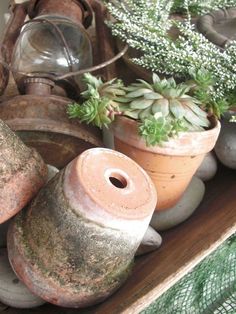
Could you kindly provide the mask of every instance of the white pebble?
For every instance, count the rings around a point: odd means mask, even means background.
[[[47,182],[49,182],[59,171],[57,168],[51,165],[47,165],[48,171],[48,177]]]
[[[6,249],[0,249],[0,301],[5,304],[12,307],[19,308],[30,308],[37,307],[45,303],[45,301],[36,296],[32,294],[24,284],[17,278],[10,265],[8,258]]]

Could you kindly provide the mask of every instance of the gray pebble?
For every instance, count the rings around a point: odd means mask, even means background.
[[[230,120],[233,114],[231,113],[227,113],[221,122],[221,131],[217,142],[215,147],[215,151],[218,158],[224,165],[230,168],[235,169],[236,169],[236,122],[230,122]]]
[[[154,212],[152,219],[150,224],[154,229],[159,231],[168,229],[173,227],[179,224],[184,221],[191,216],[196,209],[199,205],[203,198],[205,191],[205,186],[202,180],[194,176],[179,202],[173,207],[169,209],[162,211],[158,212]]]
[[[160,235],[150,226],[149,226],[138,249],[135,255],[137,256],[141,255],[146,254],[153,251],[157,249],[161,246],[162,242],[162,239]]]
[[[217,171],[217,160],[213,152],[209,152],[205,157],[202,163],[198,169],[195,174],[195,176],[204,181],[207,181],[213,178],[215,175]]]

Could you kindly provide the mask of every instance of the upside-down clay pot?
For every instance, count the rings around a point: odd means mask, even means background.
[[[4,122],[0,120],[0,224],[8,220],[23,208],[36,194],[46,181],[47,177],[47,168],[39,154],[33,149],[28,148],[9,128]]]
[[[149,174],[155,185],[158,193],[158,201],[156,209],[158,211],[167,209],[173,207],[178,201],[184,192],[190,182],[192,177],[201,163],[206,153],[212,150],[218,137],[220,130],[220,123],[215,121],[211,129],[201,132],[182,132],[178,137],[170,139],[161,146],[147,146],[144,140],[138,135],[138,125],[136,121],[125,117],[117,117],[113,125],[114,139],[115,149],[123,153],[131,158],[139,164]]]
[[[39,193],[28,209],[17,215],[10,227],[8,234],[8,248],[10,262],[16,274],[28,287],[32,292],[49,302],[65,307],[83,307],[98,303],[106,298],[116,290],[125,280],[130,272],[133,261],[134,255],[145,233],[156,205],[157,198],[155,188],[150,178],[135,162],[118,152],[102,148],[95,148],[84,152],[56,175]]]

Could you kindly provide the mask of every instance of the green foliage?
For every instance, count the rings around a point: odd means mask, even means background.
[[[174,121],[170,121],[168,120],[163,117],[147,116],[139,126],[139,134],[145,139],[147,146],[151,146],[160,145],[164,142],[170,140],[168,139],[176,135],[180,132],[182,131],[186,131],[183,121],[179,120]]]
[[[171,12],[176,13],[186,13],[188,9],[192,16],[195,16],[201,14],[207,13],[212,10],[220,8],[231,7],[235,6],[236,5],[236,1],[234,0],[186,0],[175,0],[171,9]]]
[[[162,80],[155,74],[153,74],[153,80],[151,84],[143,80],[137,80],[138,82],[132,84],[125,88],[127,94],[122,99],[126,104],[126,109],[128,104],[129,111],[127,108],[126,111],[126,115],[130,116],[129,112],[131,112],[133,118],[138,119],[142,121],[151,115],[160,114],[164,118],[170,121],[171,123],[177,120],[181,119],[185,126],[186,130],[191,131],[199,131],[203,130],[203,127],[209,127],[210,123],[207,117],[207,113],[201,108],[202,102],[188,94],[192,86],[183,83],[179,84],[172,78]],[[124,109],[125,105],[121,108]]]
[[[196,31],[188,16],[182,23],[169,18],[170,14],[178,8],[187,12],[195,7],[200,13],[205,12],[205,7],[211,10],[218,7],[235,5],[236,1],[217,0],[195,1],[188,0],[183,1],[145,0],[140,1],[134,0],[124,0],[122,1],[110,1],[106,3],[107,7],[116,22],[108,22],[108,26],[111,28],[113,35],[118,37],[132,47],[141,52],[141,57],[132,59],[137,64],[154,72],[161,73],[170,76],[174,76],[184,81],[191,78],[191,71],[197,72],[199,69],[204,68],[206,72],[210,74],[214,80],[214,87],[209,95],[208,106],[213,108],[215,113],[221,113],[226,104],[222,107],[223,99],[227,99],[229,94],[236,89],[236,42],[232,42],[223,52],[210,42],[201,34]],[[173,39],[170,35],[170,31],[171,27],[177,27],[180,32],[180,37]],[[202,100],[206,95],[205,90],[198,93],[198,95]],[[232,104],[227,101],[228,105]]]
[[[153,74],[153,82],[149,83],[143,80],[137,80],[137,82],[125,87],[121,81],[117,80],[112,80],[103,84],[102,79],[97,79],[90,75],[86,75],[87,89],[83,94],[85,101],[82,105],[74,103],[69,105],[67,111],[70,118],[78,118],[81,122],[90,123],[100,128],[108,126],[114,119],[116,115],[122,115],[137,120],[139,124],[139,133],[146,141],[147,145],[153,145],[160,144],[182,131],[201,131],[210,126],[210,122],[207,118],[207,114],[201,107],[201,102],[188,94],[193,85],[179,84],[172,78],[162,80],[155,74]],[[197,80],[201,81],[201,77]]]
[[[103,126],[107,127],[114,119],[114,115],[110,113],[109,103],[109,99],[107,98],[100,98],[90,97],[92,98],[86,100],[82,105],[75,103],[68,105],[68,107],[67,112],[70,118],[77,118],[81,121],[79,122],[84,122],[87,124],[92,124],[100,128]]]

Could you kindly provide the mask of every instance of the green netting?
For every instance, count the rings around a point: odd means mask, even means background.
[[[219,248],[206,258],[188,274],[153,303],[145,310],[140,313],[143,314],[214,314],[236,314],[236,234],[235,234],[223,243]]]

